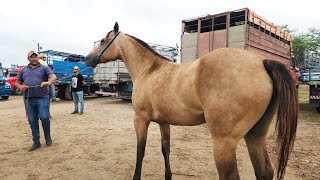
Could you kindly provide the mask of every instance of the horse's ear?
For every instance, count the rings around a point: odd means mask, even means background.
[[[113,31],[114,33],[118,33],[119,30],[119,26],[117,22],[116,22],[114,26],[114,30]]]

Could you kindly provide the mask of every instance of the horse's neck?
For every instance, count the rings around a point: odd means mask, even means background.
[[[151,52],[145,48],[139,43],[135,40],[127,37],[121,39],[121,41],[126,41],[120,43],[121,52],[121,56],[120,59],[125,63],[129,73],[133,81],[134,81],[138,78],[152,66],[155,62],[160,61],[158,57],[157,57]]]

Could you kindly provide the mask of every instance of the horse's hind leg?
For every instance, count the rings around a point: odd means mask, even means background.
[[[168,124],[163,124],[165,125],[160,125],[161,136],[162,148],[162,153],[164,158],[165,164],[165,179],[167,180],[171,180],[172,175],[170,167],[169,157],[170,153],[170,125]]]
[[[250,129],[250,130],[244,137],[246,142],[251,161],[253,165],[255,173],[256,178],[259,180],[268,180],[273,178],[274,172],[271,164],[269,159],[266,147],[266,138],[267,134],[272,118],[273,114],[275,110],[269,104],[269,107],[267,111],[254,127]]]
[[[273,176],[273,169],[270,162],[267,152],[266,146],[265,137],[256,137],[248,135],[246,135],[245,138],[249,153],[251,161],[252,162],[257,180],[272,180]]]
[[[219,138],[217,138],[213,137],[214,154],[214,158],[216,166],[218,170],[219,176],[219,180],[240,180],[239,175],[237,167],[236,154],[236,148],[239,141],[239,140],[234,139],[225,137]]]
[[[141,178],[141,174],[142,164],[145,152],[145,148],[146,144],[148,127],[150,123],[151,122],[147,120],[136,115],[135,118],[134,124],[137,138],[137,151],[136,162],[136,166],[134,175],[133,179],[136,180],[140,180]]]

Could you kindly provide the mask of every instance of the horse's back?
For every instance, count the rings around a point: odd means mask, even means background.
[[[234,94],[240,94],[239,90],[244,89],[247,91],[254,87],[253,91],[257,90],[257,86],[261,86],[263,88],[271,88],[271,80],[264,67],[263,62],[264,58],[246,50],[230,48],[221,48],[206,55],[199,59],[199,62],[196,69],[197,76],[196,80],[200,82],[199,86],[199,94],[203,93],[206,91],[220,91],[230,90],[234,90],[239,91]]]

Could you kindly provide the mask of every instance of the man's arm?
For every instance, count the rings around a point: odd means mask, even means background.
[[[56,79],[56,75],[52,73],[52,75],[51,73],[48,77],[48,81],[47,82],[43,82],[42,81],[41,86],[49,86],[54,83],[54,82]]]
[[[28,86],[24,85],[23,84],[23,77],[24,67],[20,72],[18,76],[18,79],[16,81],[15,86],[18,88],[22,91],[26,91],[28,88]]]
[[[86,83],[84,80],[83,76],[81,74],[80,78],[82,78],[80,80],[83,87]]]
[[[21,81],[17,80],[15,84],[15,86],[21,90],[21,91],[25,91],[29,88],[27,87],[29,86],[23,85]]]

